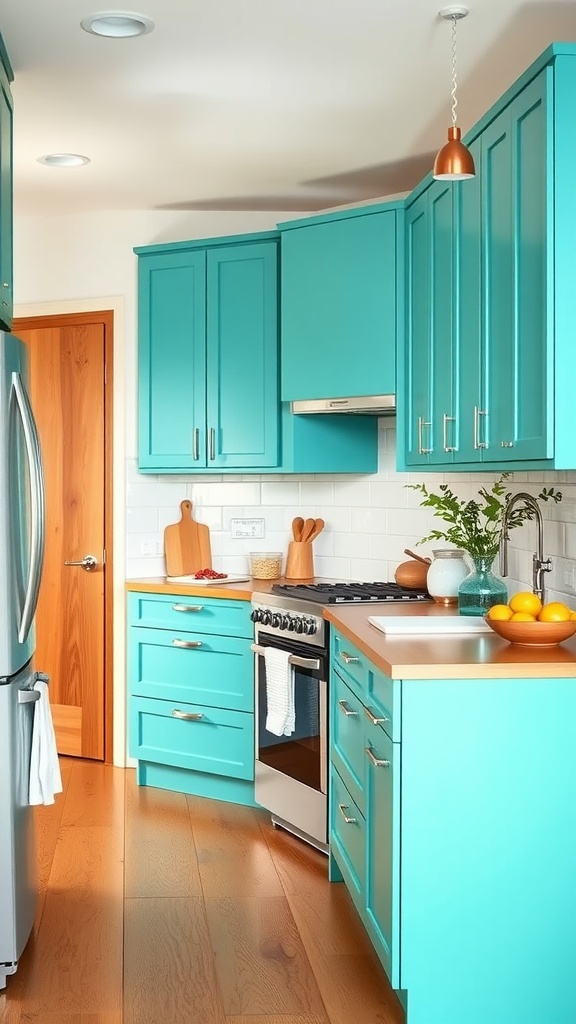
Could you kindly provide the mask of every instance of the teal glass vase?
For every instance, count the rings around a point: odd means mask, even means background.
[[[490,607],[496,604],[507,604],[508,600],[506,587],[503,581],[491,572],[495,555],[486,556],[470,556],[474,564],[474,568],[460,584],[458,592],[458,606],[459,614],[466,615],[484,616]]]

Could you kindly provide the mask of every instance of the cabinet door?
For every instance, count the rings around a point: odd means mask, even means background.
[[[175,470],[197,469],[206,466],[206,420],[205,397],[206,388],[205,327],[205,251],[193,250],[189,252],[140,257],[138,262],[139,314],[138,396],[139,448],[139,464],[142,469]]]
[[[13,182],[12,157],[13,113],[12,100],[8,82],[0,67],[0,326],[10,330],[12,325],[13,309]]]
[[[277,246],[275,241],[243,246],[229,246],[207,251],[207,403],[208,465],[212,468],[240,468],[276,466],[279,460],[278,335],[277,290]]]
[[[482,135],[484,304],[484,401],[487,411],[485,462],[502,462],[552,457],[553,440],[548,429],[548,397],[546,315],[546,274],[547,160],[546,72],[542,72],[488,127]]]
[[[397,210],[384,211],[337,218],[284,231],[282,238],[282,401],[395,393],[396,303],[396,234]]]
[[[394,988],[400,988],[399,963],[400,916],[400,767],[399,744],[394,744],[384,730],[378,726],[368,725],[366,733],[367,783],[366,825],[367,834],[366,891],[366,913],[367,927],[391,983]]]
[[[423,193],[406,211],[406,310],[404,367],[406,412],[405,433],[405,461],[408,466],[426,465],[430,462],[432,432],[431,381],[432,366],[430,321],[431,309],[430,265],[430,219],[427,193]]]
[[[457,422],[458,452],[453,460],[457,463],[481,462],[481,446],[485,433],[485,417],[482,402],[482,305],[481,186],[482,177],[481,156],[481,139],[476,139],[469,147],[475,163],[476,173],[474,178],[457,183],[455,187],[455,234],[457,294],[456,325],[457,340],[456,349],[457,375]]]
[[[432,423],[430,431],[432,453],[430,457],[430,464],[439,465],[452,462],[457,445],[457,428],[455,382],[456,363],[455,310],[456,295],[455,278],[454,196],[452,182],[436,181],[428,191],[430,216],[431,348],[432,374]]]

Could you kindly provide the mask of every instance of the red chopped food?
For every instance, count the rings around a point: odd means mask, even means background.
[[[197,579],[222,579],[227,578],[228,574],[226,573],[220,573],[211,568],[204,568],[195,572],[194,577]]]

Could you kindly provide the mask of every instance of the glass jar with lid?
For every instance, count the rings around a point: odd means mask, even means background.
[[[448,606],[457,604],[460,584],[468,575],[470,570],[465,558],[465,552],[459,549],[439,549],[433,551],[433,559],[427,574],[427,590],[437,603]]]

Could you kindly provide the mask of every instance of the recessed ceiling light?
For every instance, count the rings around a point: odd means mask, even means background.
[[[154,22],[142,15],[123,11],[104,11],[89,15],[80,21],[81,27],[87,32],[100,36],[116,38],[122,38],[146,34],[154,29]]]
[[[74,167],[90,163],[90,158],[82,155],[70,153],[53,153],[37,158],[37,161],[48,166],[61,167]]]

